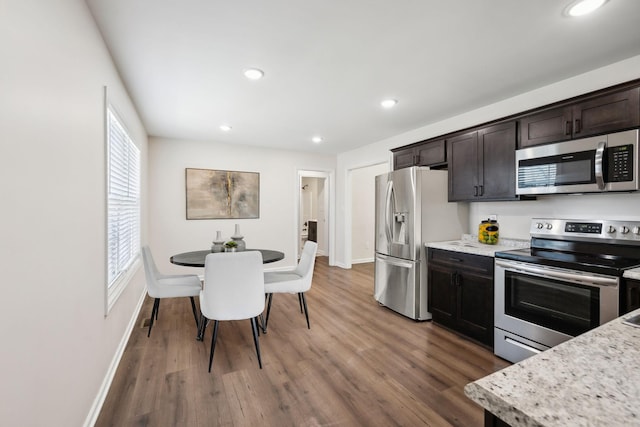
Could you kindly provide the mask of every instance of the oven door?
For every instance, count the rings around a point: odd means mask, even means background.
[[[546,347],[552,347],[618,317],[619,293],[619,278],[615,277],[507,260],[495,259],[495,327],[512,335],[508,338],[512,341],[518,336],[526,339],[521,344],[532,347],[532,354],[538,352]],[[541,344],[545,347],[529,345],[526,340]],[[498,349],[503,343],[495,342],[497,355]]]

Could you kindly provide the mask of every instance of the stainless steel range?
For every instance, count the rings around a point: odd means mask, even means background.
[[[531,225],[531,248],[500,252],[495,253],[495,310],[494,351],[496,355],[514,363],[552,347],[598,326],[623,314],[621,302],[624,270],[640,266],[640,221],[533,219]]]

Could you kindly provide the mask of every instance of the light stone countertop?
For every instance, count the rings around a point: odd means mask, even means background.
[[[477,235],[464,234],[460,240],[437,242],[431,242],[425,243],[426,247],[479,255],[483,256],[494,257],[495,252],[517,249],[530,247],[530,241],[517,239],[503,238],[499,238],[499,244],[493,245],[484,244],[477,241]]]
[[[464,392],[469,398],[513,427],[581,427],[640,426],[640,328],[623,324],[621,319],[640,314],[639,309],[534,356],[466,385]]]
[[[631,279],[640,280],[640,267],[624,271],[623,277]]]

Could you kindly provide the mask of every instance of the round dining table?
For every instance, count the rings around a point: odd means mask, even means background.
[[[205,263],[205,259],[208,254],[212,253],[211,250],[201,250],[199,251],[194,251],[177,254],[170,257],[170,262],[177,265],[195,267],[204,267]],[[272,263],[284,259],[284,253],[279,251],[264,249],[245,249],[245,251],[257,251],[262,252],[263,264]]]
[[[195,267],[204,267],[206,256],[211,253],[211,250],[201,250],[199,251],[194,251],[177,254],[170,257],[170,262],[177,265]],[[245,251],[257,251],[262,252],[263,264],[275,262],[284,259],[284,253],[279,251],[263,249],[245,249]],[[202,342],[207,322],[203,318],[199,325],[196,339]],[[266,333],[266,331],[262,325],[261,327],[264,333]],[[259,323],[263,324],[262,319]]]

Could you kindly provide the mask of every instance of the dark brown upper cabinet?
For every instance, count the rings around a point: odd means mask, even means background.
[[[447,144],[449,179],[449,201],[478,201],[501,200],[515,200],[515,159],[516,137],[516,123],[512,121],[491,126],[460,135],[447,140]]]
[[[640,88],[635,87],[621,92],[599,96],[576,103],[529,115],[520,119],[520,137],[519,148],[556,142],[612,132],[640,126]]]
[[[400,169],[413,166],[440,166],[446,163],[446,148],[445,139],[431,141],[425,141],[419,144],[397,150],[393,150],[394,170]]]

